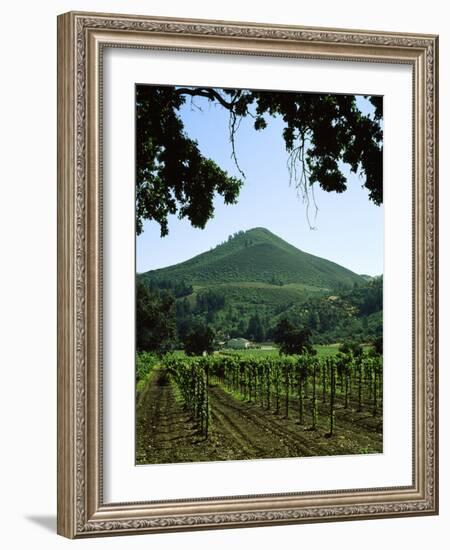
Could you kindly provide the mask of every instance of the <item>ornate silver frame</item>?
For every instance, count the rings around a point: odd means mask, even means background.
[[[58,18],[58,533],[71,538],[92,536],[297,523],[438,514],[438,387],[437,380],[438,352],[437,333],[438,201],[437,185],[438,41],[437,36],[243,23],[70,12]],[[125,503],[105,504],[102,499],[101,365],[101,307],[102,285],[101,247],[101,106],[99,101],[102,49],[105,45],[117,47],[161,48],[190,51],[300,57],[410,64],[413,68],[414,165],[413,169],[414,333],[414,417],[413,482],[411,486],[228,498],[216,498],[155,502]]]

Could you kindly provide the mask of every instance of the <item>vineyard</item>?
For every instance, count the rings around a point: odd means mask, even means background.
[[[148,370],[146,382],[138,386],[137,421],[137,462],[142,463],[249,458],[272,458],[290,456],[309,456],[382,452],[382,416],[383,386],[382,360],[380,355],[365,353],[356,356],[340,353],[323,357],[311,355],[289,356],[244,356],[220,353],[212,356],[194,357],[167,355],[157,363],[153,360]],[[140,366],[145,369],[145,360],[140,359]]]

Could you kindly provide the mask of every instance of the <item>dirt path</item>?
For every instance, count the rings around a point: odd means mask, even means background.
[[[382,451],[382,435],[367,413],[354,413],[350,411],[338,410],[336,414],[336,431],[332,438],[327,438],[328,422],[325,407],[321,412],[316,430],[310,430],[309,418],[306,414],[305,425],[299,425],[294,401],[288,418],[263,409],[260,405],[243,401],[231,395],[218,384],[210,386],[211,427],[209,436],[206,440],[199,432],[180,402],[176,397],[176,392],[162,370],[157,369],[137,400],[136,453],[138,464],[187,462],[330,455]]]
[[[173,388],[162,370],[156,369],[151,379],[137,400],[136,449],[137,463],[149,463],[148,457],[157,456],[159,463],[172,462],[173,452],[181,445],[191,445],[195,439],[196,429],[189,416],[183,409],[182,405],[176,401]]]

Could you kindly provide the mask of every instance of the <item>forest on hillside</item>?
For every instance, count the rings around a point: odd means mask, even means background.
[[[181,282],[137,280],[137,348],[143,351],[167,351],[173,349],[181,349],[187,336],[198,326],[206,326],[213,331],[217,343],[233,338],[245,338],[256,344],[274,340],[276,326],[283,318],[297,327],[310,330],[312,344],[324,344],[349,341],[366,343],[382,338],[383,278],[377,277],[359,286],[339,292],[303,293],[293,292],[288,295],[277,293],[276,287],[270,292],[258,286],[216,287],[195,291],[191,284]]]

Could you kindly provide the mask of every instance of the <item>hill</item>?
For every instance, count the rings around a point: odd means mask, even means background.
[[[172,266],[147,272],[138,276],[144,280],[156,282],[166,280],[200,287],[242,283],[261,283],[265,285],[282,287],[286,285],[301,285],[304,290],[332,290],[348,288],[365,282],[363,277],[331,261],[303,252],[264,228],[256,228],[236,233],[225,242],[208,251],[189,260]]]
[[[206,323],[214,329],[218,339],[244,336],[253,341],[271,340],[276,323],[282,318],[289,318],[295,325],[311,328],[314,342],[323,343],[340,341],[353,338],[363,342],[382,333],[382,279],[361,276],[335,263],[301,251],[264,228],[256,228],[248,231],[241,231],[229,237],[227,241],[187,261],[165,268],[140,274],[136,277],[156,294],[173,296],[178,342],[182,341],[196,323]]]

